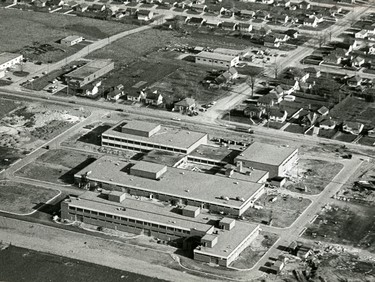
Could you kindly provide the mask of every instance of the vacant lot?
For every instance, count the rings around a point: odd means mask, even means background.
[[[33,211],[39,207],[50,199],[59,193],[55,190],[51,190],[43,188],[25,184],[13,182],[4,181],[0,183],[0,208],[2,211],[16,213],[29,213]]]
[[[312,226],[311,225],[303,235],[310,238],[318,238],[321,240],[334,243],[349,245],[365,249],[374,252],[375,250],[375,227],[374,222],[375,210],[373,207],[369,207],[353,204],[349,204],[344,202],[344,203],[336,205],[323,209],[318,217]]]
[[[53,43],[69,35],[80,35],[88,39],[101,39],[120,32],[134,28],[134,26],[99,20],[56,14],[29,12],[10,9],[1,9],[0,14],[1,21],[0,30],[1,37],[8,40],[1,40],[0,45],[0,51],[18,52],[23,47],[27,45],[33,45],[34,42],[47,43]]]
[[[240,255],[230,266],[241,269],[248,269],[254,266],[258,261],[268,250],[276,241],[278,238],[278,236],[272,233],[262,232],[258,236]]]
[[[35,162],[29,164],[20,169],[16,174],[20,176],[35,179],[59,184],[66,183],[70,184],[74,183],[73,175],[82,169],[95,160],[92,156],[82,153],[60,149],[58,150],[51,150],[46,153],[38,158]]]
[[[272,226],[284,228],[285,227],[289,227],[299,216],[308,206],[311,202],[310,200],[303,198],[295,198],[290,196],[277,194],[273,195],[262,195],[257,201],[264,209],[256,210],[251,208],[244,213],[245,219],[250,221],[259,223],[268,224]],[[268,223],[272,220],[271,224]]]
[[[21,105],[19,104],[21,103],[10,100],[1,98],[0,101],[0,119],[1,119],[9,113]]]

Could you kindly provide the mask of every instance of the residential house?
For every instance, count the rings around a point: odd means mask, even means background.
[[[310,3],[306,1],[303,1],[298,4],[298,5],[300,9],[306,10],[311,8],[311,4]]]
[[[343,131],[354,135],[359,135],[362,131],[364,127],[364,124],[357,122],[344,122],[343,125]]]
[[[252,118],[256,118],[260,119],[265,113],[266,109],[264,107],[260,107],[256,105],[252,104],[251,104],[247,106],[246,107],[243,111],[244,116]]]
[[[195,99],[191,98],[186,98],[174,104],[174,111],[180,112],[183,113],[188,113],[192,111],[196,108],[196,104]]]
[[[304,68],[303,70],[305,73],[309,73],[309,77],[312,78],[317,78],[321,76],[321,71],[313,67],[307,67],[309,68]]]
[[[372,138],[375,138],[375,129],[372,129],[368,131],[368,136]]]
[[[290,38],[287,34],[281,33],[272,33],[272,36],[275,37],[275,40],[281,42],[285,42],[289,40]]]
[[[364,57],[359,56],[355,57],[352,61],[352,66],[357,68],[361,68],[364,63],[365,63],[365,59],[363,58]]]
[[[115,14],[115,18],[118,19],[120,19],[126,16],[126,10],[128,9],[124,8],[120,8],[122,9],[117,10]]]
[[[89,7],[89,5],[85,3],[82,3],[77,6],[75,8],[77,12],[81,12],[82,13],[87,11]]]
[[[281,41],[278,41],[274,36],[270,35],[266,35],[263,40],[264,44],[265,47],[274,48],[279,48],[281,43]]]
[[[259,20],[263,20],[264,21],[269,20],[270,16],[270,13],[267,11],[263,10],[259,10],[255,13],[254,17]]]
[[[302,110],[299,114],[298,120],[300,124],[301,125],[306,127],[313,126],[316,122],[318,118],[318,116],[316,112],[306,110]]]
[[[94,98],[100,95],[99,90],[100,85],[101,87],[101,81],[98,82],[93,84],[87,84],[83,86],[77,91],[77,95],[83,96],[91,98]]]
[[[149,10],[141,9],[142,10],[138,10],[137,15],[137,19],[143,21],[148,21],[152,19],[153,17],[153,12]]]
[[[152,92],[148,90],[142,92],[145,94],[145,103],[149,105],[157,106],[162,104],[163,102],[163,96],[156,90]]]
[[[269,93],[267,94],[262,96],[258,99],[257,104],[258,106],[267,107],[273,106],[280,103],[282,100],[282,95],[280,95],[276,93]]]
[[[124,86],[121,84],[120,84],[116,86],[107,94],[107,100],[114,101],[116,101],[123,96],[124,96]]]
[[[291,3],[291,1],[289,0],[276,0],[278,1],[274,2],[274,6],[277,6],[286,8],[290,7]]]
[[[369,46],[368,54],[373,55],[375,55],[375,46],[371,46],[370,48]]]
[[[321,107],[317,110],[317,114],[318,113],[323,116],[325,116],[329,114],[329,109],[327,107],[323,106]]]
[[[324,16],[321,14],[316,14],[318,15],[313,15],[310,17],[315,17],[317,21],[317,23],[322,23],[324,20]]]
[[[44,7],[46,6],[47,0],[35,0],[33,3],[35,6],[39,8]]]
[[[310,77],[310,73],[306,72],[302,70],[298,72],[299,73],[294,74],[294,80],[301,82],[306,82],[309,77]]]
[[[286,14],[275,14],[272,16],[272,20],[274,23],[278,23],[283,25],[287,23],[289,19],[289,16]]]
[[[313,28],[317,27],[318,23],[318,19],[315,17],[311,17],[313,18],[305,18],[303,21],[303,25],[306,26],[313,27]]]
[[[330,130],[334,129],[337,123],[335,122],[337,121],[335,121],[330,118],[327,118],[320,121],[319,126],[320,129],[326,130]]]
[[[299,32],[296,30],[290,29],[284,32],[284,33],[290,37],[291,38],[298,38]]]
[[[243,32],[250,33],[252,30],[252,25],[248,23],[239,23],[239,25],[238,26],[240,31]]]
[[[331,52],[329,55],[325,56],[324,57],[322,62],[329,64],[341,64],[342,58],[343,57],[339,56],[336,52]]]
[[[200,17],[188,17],[187,19],[186,17],[185,23],[189,25],[201,26],[205,21],[206,20]]]
[[[367,31],[368,31],[368,35],[374,35],[375,33],[375,26],[373,25],[366,25],[362,28]]]
[[[240,16],[243,18],[253,18],[255,16],[255,12],[254,11],[246,10],[240,10]]]
[[[130,101],[135,102],[139,102],[144,99],[144,95],[142,91],[142,93],[138,92],[132,92],[127,94],[127,100]]]
[[[231,17],[233,14],[233,13],[232,9],[227,9],[223,7],[222,6],[219,12],[220,15],[225,16]]]
[[[271,33],[272,31],[272,29],[267,25],[262,25],[262,26],[259,31],[261,33],[259,34],[266,35],[267,35]]]
[[[369,34],[368,30],[363,29],[361,30],[360,31],[355,33],[355,38],[359,39],[363,39],[367,38]]]
[[[234,22],[222,22],[220,25],[221,28],[225,30],[234,31],[239,29],[239,24]]]
[[[64,5],[64,1],[62,0],[51,0],[48,2],[50,6],[55,7],[59,7]]]
[[[203,23],[204,26],[211,28],[215,28],[220,27],[218,26],[222,23],[219,19],[213,18],[207,18],[209,19],[205,19],[205,21]]]
[[[347,80],[347,84],[351,87],[357,87],[361,85],[363,81],[362,77],[358,76],[360,75],[356,75],[352,77]]]
[[[335,15],[342,12],[342,7],[338,6],[334,5],[336,6],[332,6],[329,10],[332,16],[337,16]]]
[[[268,117],[270,121],[278,122],[281,123],[285,122],[288,115],[287,111],[283,110],[279,109],[281,108],[275,107],[277,108],[271,108],[268,113]]]
[[[190,4],[190,9],[192,10],[200,13],[208,11],[207,10],[207,6],[202,4],[192,4],[191,6]]]
[[[93,5],[89,6],[89,10],[93,12],[101,12],[105,10],[106,8],[105,4],[91,4]]]

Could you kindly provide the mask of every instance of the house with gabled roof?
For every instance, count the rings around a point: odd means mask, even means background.
[[[309,73],[309,78],[317,78],[321,76],[321,72],[320,70],[313,67],[306,67],[308,68],[304,68],[303,70],[305,73]]]
[[[145,97],[143,93],[137,92],[131,92],[127,94],[127,100],[130,101],[135,102],[139,102],[145,98],[143,97]]]
[[[351,77],[347,80],[347,84],[351,87],[357,87],[361,85],[363,81],[363,78],[361,76],[357,75]]]
[[[326,56],[323,57],[323,61],[322,62],[330,64],[340,64],[342,60],[342,57],[340,56],[335,52],[332,52]]]
[[[148,21],[152,19],[153,17],[153,12],[149,10],[143,9],[139,10],[138,9],[137,15],[137,19],[143,21]]]
[[[101,12],[105,10],[106,9],[106,5],[104,4],[91,4],[93,5],[89,6],[89,10],[93,12]]]
[[[145,96],[145,103],[149,105],[157,106],[163,103],[163,97],[157,90],[153,91],[152,91],[148,89],[140,92],[143,92]]]
[[[361,68],[364,63],[365,63],[365,59],[363,58],[364,57],[359,56],[355,57],[352,61],[352,66],[357,68]]]
[[[281,41],[278,41],[274,36],[270,35],[266,35],[263,39],[264,45],[265,47],[274,48],[279,48],[281,43]]]
[[[311,4],[310,3],[306,1],[303,1],[298,4],[298,5],[300,9],[306,10],[311,8]]]
[[[277,107],[272,107],[274,108],[270,108],[270,109],[268,112],[268,117],[270,121],[278,122],[281,123],[285,122],[288,115],[287,111],[281,109]]]
[[[274,23],[278,23],[283,24],[283,25],[287,23],[289,19],[289,16],[286,14],[275,14],[273,15],[272,16],[272,20]]]
[[[278,1],[274,2],[274,6],[284,7],[285,8],[290,7],[291,3],[291,1],[289,0],[276,0]]]
[[[317,27],[318,23],[318,20],[315,16],[311,18],[309,17],[305,18],[303,21],[303,25],[306,26],[315,27],[313,28]]]
[[[322,129],[327,130],[331,130],[335,128],[337,124],[336,120],[335,122],[331,117],[323,119],[319,123],[319,128]]]
[[[261,96],[258,100],[256,105],[266,107],[273,106],[280,103],[282,100],[282,95],[280,95],[276,93],[269,93],[268,94]]]
[[[188,17],[185,19],[185,23],[189,25],[192,25],[201,26],[206,20],[200,17]]]
[[[239,29],[239,24],[235,22],[222,22],[221,24],[220,22],[220,27],[225,30],[234,31]]]
[[[253,18],[255,16],[255,12],[254,11],[246,10],[240,10],[240,16],[244,18]]]
[[[260,10],[256,11],[256,12],[254,16],[254,18],[257,18],[255,19],[266,21],[264,20],[269,20],[270,16],[271,17],[269,12],[264,10]]]
[[[107,100],[114,101],[116,101],[123,96],[124,96],[124,86],[121,84],[119,84],[110,91],[107,95]]]
[[[359,135],[362,131],[364,127],[364,124],[357,122],[345,121],[347,122],[343,122],[343,131],[354,135]]]
[[[250,33],[252,30],[252,25],[248,23],[239,23],[239,25],[238,26],[240,31],[243,32]]]
[[[184,113],[188,113],[192,111],[196,108],[196,103],[195,99],[187,97],[180,101],[175,103],[174,106],[173,110],[179,112]]]
[[[251,105],[246,106],[243,111],[244,116],[252,118],[258,118],[258,119],[262,117],[263,114],[264,116],[266,109],[263,107],[261,107],[253,104],[249,104]]]
[[[323,116],[325,116],[329,114],[329,109],[325,106],[320,107],[317,111],[317,113],[318,113]]]
[[[354,34],[355,36],[355,38],[359,39],[363,39],[367,38],[369,33],[368,30],[364,29],[363,29],[359,31]]]

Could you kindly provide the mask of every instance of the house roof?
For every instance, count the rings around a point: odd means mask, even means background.
[[[323,106],[321,107],[317,110],[318,113],[324,115],[329,113],[329,109],[327,107]]]
[[[195,105],[195,99],[191,98],[188,98],[188,97],[184,99],[176,103],[175,102],[175,106],[189,107],[193,105]]]
[[[271,108],[269,111],[269,116],[271,117],[282,118],[285,114],[285,110],[280,110],[282,109],[275,107],[277,108]]]

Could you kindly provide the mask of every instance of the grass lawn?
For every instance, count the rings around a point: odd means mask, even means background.
[[[359,139],[358,143],[363,145],[370,146],[374,146],[375,142],[375,138],[370,137],[366,136],[362,137],[361,139]]]
[[[319,240],[326,241],[333,243],[349,245],[365,249],[371,252],[375,252],[375,224],[374,226],[375,209],[370,206],[364,206],[343,202],[342,204],[334,206],[330,209],[322,211],[319,216],[315,221],[314,224],[309,227],[304,234],[305,237],[314,238],[319,238]]]
[[[114,22],[104,21],[81,17],[73,17],[68,15],[44,13],[23,11],[11,9],[2,9],[0,12],[1,23],[0,34],[8,40],[0,40],[0,51],[16,52],[26,45],[31,45],[35,42],[46,43],[53,43],[69,35],[80,35],[88,39],[101,39],[120,32],[134,28],[135,26],[116,23]]]
[[[21,154],[18,150],[12,148],[4,147],[0,146],[0,170],[8,168],[10,164],[11,164],[23,156]]]
[[[330,130],[320,129],[318,135],[320,137],[331,139],[337,132],[337,130],[335,129]]]
[[[52,190],[34,186],[25,184],[3,181],[5,182],[0,182],[0,209],[7,212],[20,213],[28,213],[33,211],[37,207],[46,202],[50,199],[58,194],[57,190]]]
[[[79,153],[77,152],[60,149],[58,150],[51,150],[46,153],[38,158],[37,158],[35,162],[29,164],[20,169],[16,174],[20,176],[59,184],[66,183],[70,184],[74,183],[73,175],[79,171],[95,160],[93,157],[87,154]]]
[[[357,137],[357,136],[352,134],[343,132],[339,132],[334,139],[337,140],[350,143],[354,141]]]
[[[288,181],[286,185],[286,188],[296,192],[301,192],[301,188],[307,187],[307,192],[303,191],[302,193],[313,194],[319,194],[341,170],[343,167],[343,165],[339,163],[331,162],[320,160],[300,159],[298,165],[295,169],[298,175],[294,182]]]
[[[0,99],[0,119],[1,119],[5,116],[10,112],[19,107],[19,102],[11,101],[13,100],[4,99]]]
[[[285,130],[285,131],[294,133],[303,134],[304,132],[307,128],[302,127],[301,125],[295,124],[294,125],[293,123],[289,125]]]
[[[264,209],[257,210],[250,208],[243,214],[246,220],[253,222],[262,223],[266,223],[272,218],[271,226],[283,228],[290,226],[300,215],[307,207],[311,202],[309,199],[301,198],[296,198],[288,196],[278,195],[268,195],[264,194],[257,201]],[[277,196],[277,200],[274,202],[270,201]]]
[[[258,261],[278,239],[278,236],[272,233],[265,232],[261,232],[258,236],[239,256],[230,266],[241,269],[248,269],[254,266]]]

